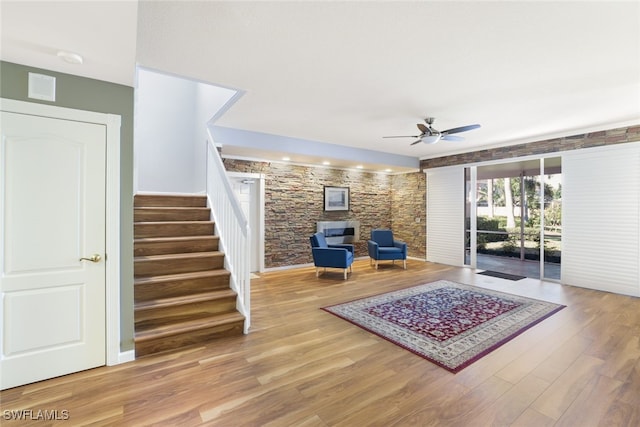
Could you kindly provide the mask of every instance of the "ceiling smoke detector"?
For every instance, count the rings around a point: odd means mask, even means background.
[[[64,51],[58,51],[57,56],[66,62],[72,64],[83,64],[83,57],[80,55],[76,53]]]

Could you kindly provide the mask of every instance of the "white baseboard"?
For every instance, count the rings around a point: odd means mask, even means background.
[[[130,362],[135,360],[135,350],[130,350],[128,351],[119,353],[118,356],[116,364],[120,364]]]
[[[300,264],[284,266],[276,267],[265,268],[262,272],[266,272],[281,271],[301,268],[308,267],[314,267],[314,263],[308,263],[304,264]],[[362,256],[354,258],[356,260],[370,259],[368,255],[364,255],[366,256]],[[424,259],[414,258],[416,259],[424,261]]]
[[[268,272],[279,271],[288,270],[306,267],[312,267],[315,265],[312,263],[309,263],[305,264],[300,264],[277,267],[264,268],[263,272]]]

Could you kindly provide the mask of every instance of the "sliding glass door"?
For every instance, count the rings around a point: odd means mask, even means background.
[[[465,168],[465,264],[480,269],[535,278],[560,279],[561,239],[561,165],[560,158],[548,158],[478,166]]]

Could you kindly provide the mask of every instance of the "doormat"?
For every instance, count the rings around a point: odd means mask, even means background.
[[[515,281],[521,280],[527,277],[525,276],[516,275],[505,273],[487,270],[482,272],[476,273],[482,275],[483,275],[500,278]]]
[[[412,352],[454,373],[468,366],[566,306],[444,280],[435,282],[327,307],[322,309]]]

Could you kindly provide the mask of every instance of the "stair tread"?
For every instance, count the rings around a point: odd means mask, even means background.
[[[163,275],[149,276],[137,277],[133,283],[138,284],[157,282],[161,282],[179,280],[195,279],[197,278],[230,275],[229,271],[225,269],[216,269],[214,270],[209,270],[185,273],[180,273]]]
[[[226,289],[210,291],[180,296],[154,299],[147,300],[135,303],[134,307],[136,311],[142,310],[171,307],[181,305],[215,300],[225,298],[234,297],[237,295],[232,289],[228,288]]]
[[[173,221],[206,221],[211,220],[211,209],[207,207],[165,206],[146,206],[142,207],[134,207],[134,222],[144,222]]]
[[[197,252],[175,253],[170,254],[148,255],[138,256],[134,257],[134,262],[154,261],[163,260],[187,259],[192,258],[200,258],[215,257],[224,256],[224,253],[220,251],[208,251],[206,252]]]
[[[218,326],[237,322],[244,321],[244,316],[237,311],[234,312],[212,315],[204,317],[166,324],[160,325],[156,325],[146,328],[140,328],[136,330],[135,337],[135,341],[139,342],[177,335],[181,333]]]
[[[197,240],[219,240],[219,237],[215,235],[197,235],[193,236],[176,236],[154,237],[148,237],[138,238],[134,239],[134,243],[143,243],[166,242],[179,242]]]

